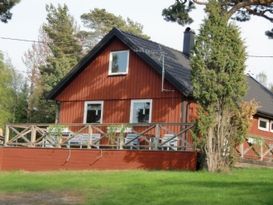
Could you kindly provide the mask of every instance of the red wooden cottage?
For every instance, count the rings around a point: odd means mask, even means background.
[[[187,29],[184,36],[184,47],[183,52],[165,46],[152,41],[141,38],[114,28],[70,71],[50,93],[48,98],[56,101],[59,105],[59,110],[58,123],[155,123],[157,122],[178,123],[192,122],[195,117],[196,110],[195,109],[196,105],[192,97],[191,70],[189,63],[189,53],[192,46],[194,33]],[[265,137],[273,140],[273,94],[249,75],[247,78],[249,89],[246,98],[248,100],[255,99],[259,102],[260,106],[257,113],[253,118],[253,122],[248,134],[253,137]],[[253,141],[248,143],[256,144]]]
[[[49,99],[56,100],[60,106],[59,119],[59,123],[121,123],[182,122],[190,121],[193,113],[194,104],[191,98],[192,87],[190,81],[190,70],[188,57],[181,52],[148,40],[137,37],[114,28],[110,33],[106,35],[92,51],[84,57],[76,67],[53,89],[49,95]],[[162,83],[162,65],[164,65],[164,83]]]

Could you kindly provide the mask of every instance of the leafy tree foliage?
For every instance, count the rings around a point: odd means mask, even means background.
[[[99,40],[101,40],[103,36],[107,34],[113,27],[116,27],[124,31],[132,33],[136,35],[144,38],[149,39],[149,36],[145,35],[143,32],[143,26],[139,23],[135,22],[129,18],[125,20],[123,17],[114,15],[114,14],[108,12],[104,9],[100,9],[96,8],[95,9],[81,15],[81,19],[85,27],[89,29],[89,31],[82,31],[78,34],[83,41],[85,47],[89,50],[97,44]]]
[[[26,51],[22,59],[27,69],[27,87],[28,88],[24,89],[27,93],[26,97],[27,101],[24,110],[26,110],[26,116],[27,122],[41,122],[41,119],[45,119],[45,115],[41,111],[40,106],[41,108],[40,102],[43,102],[44,97],[42,91],[43,93],[43,88],[41,80],[40,67],[45,66],[47,62],[47,57],[51,55],[50,50],[48,46],[49,39],[45,32],[41,28],[38,40],[39,41],[44,43],[34,43],[31,48]]]
[[[220,7],[222,15],[223,15],[227,18],[233,18],[238,21],[249,21],[251,16],[256,16],[261,17],[273,23],[273,0],[230,0],[226,1],[218,0],[218,3]],[[190,16],[190,11],[197,5],[203,5],[209,2],[206,0],[175,0],[174,4],[163,10],[162,14],[167,21],[176,22],[181,25],[189,24],[193,22],[193,20]],[[271,39],[273,36],[273,30],[268,30],[270,31],[266,31],[266,35],[268,35]]]
[[[25,123],[29,122],[27,113],[28,115],[27,109],[28,101],[29,87],[27,83],[26,79],[22,78],[21,74],[20,76],[19,74],[17,77],[17,80],[19,76],[21,78],[20,87],[18,90],[14,90],[15,92],[14,101],[15,103],[13,107],[13,117],[12,122],[15,123]],[[15,77],[14,81],[16,79]],[[16,73],[15,74],[16,76]],[[18,84],[18,81],[17,82]]]
[[[1,52],[0,54],[0,127],[3,127],[4,124],[9,121],[12,120],[13,102],[14,93],[12,87],[12,73],[11,69],[8,64],[4,61],[4,58]]]
[[[7,23],[12,17],[12,15],[11,11],[10,11],[13,6],[20,2],[20,0],[1,0],[0,3],[0,21],[5,22],[3,23]]]
[[[236,122],[236,127],[234,117],[240,110],[240,103],[246,92],[246,84],[244,72],[246,55],[244,46],[237,27],[228,22],[228,14],[223,15],[221,7],[215,0],[211,0],[207,5],[206,10],[208,17],[201,26],[200,33],[196,40],[196,43],[191,60],[193,89],[193,94],[197,102],[200,106],[199,113],[199,117],[197,125],[199,132],[205,141],[203,149],[206,155],[206,160],[209,171],[215,171],[224,169],[230,166],[230,159],[232,152],[232,148],[235,142],[242,137],[239,131],[242,125]]]

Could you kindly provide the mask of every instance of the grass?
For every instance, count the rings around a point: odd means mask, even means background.
[[[190,205],[203,204],[221,204],[225,205],[230,204],[234,205],[239,204],[256,205],[263,204],[273,204],[273,169],[236,169],[229,173],[188,172],[168,171],[87,171],[72,172],[70,171],[52,172],[39,172],[33,173],[20,171],[12,172],[0,172],[0,194],[31,193],[33,196],[36,193],[50,192],[61,193],[75,193],[83,197],[83,201],[79,204],[93,204],[100,205],[113,204],[120,205],[127,204],[132,205],[139,204],[143,205],[147,204],[152,205],[163,204],[161,205],[184,204]]]

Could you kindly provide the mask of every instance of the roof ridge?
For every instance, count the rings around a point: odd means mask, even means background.
[[[169,46],[167,46],[152,40],[143,38],[144,37],[137,36],[137,35],[130,32],[128,32],[121,30],[117,28],[116,29],[121,32],[132,36],[143,40],[146,41],[151,42],[164,47],[180,53],[186,57],[187,57],[183,52],[177,49],[175,49]]]

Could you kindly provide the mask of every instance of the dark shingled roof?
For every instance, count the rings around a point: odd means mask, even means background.
[[[160,74],[162,74],[162,61],[164,56],[165,79],[175,87],[179,91],[187,97],[191,97],[192,91],[191,74],[191,70],[188,57],[180,51],[173,49],[152,41],[141,38],[129,33],[121,31],[118,29],[114,28],[68,73],[48,95],[48,99],[54,99],[76,76],[96,57],[100,50],[104,48],[112,39],[117,38],[125,44],[139,56],[143,60]],[[249,76],[247,77],[248,85],[248,91],[245,100],[249,100],[254,99],[259,102],[258,114],[273,118],[273,94],[267,89],[253,78]]]
[[[257,114],[261,115],[265,117],[273,118],[273,93],[260,83],[252,77],[250,76],[247,77],[248,85],[248,89],[247,93],[245,97],[245,100],[250,100],[255,99],[259,104],[259,106]]]
[[[173,49],[152,41],[140,38],[134,35],[121,31],[121,33],[135,45],[139,49],[135,52],[142,52],[149,56],[159,67],[159,73],[162,73],[163,57],[164,55],[164,62],[165,74],[168,81],[169,78],[170,83],[175,83],[171,81],[174,81],[179,84],[174,86],[177,87],[180,92],[187,96],[192,93],[192,87],[190,77],[191,79],[191,71],[189,63],[188,57],[180,51]]]

